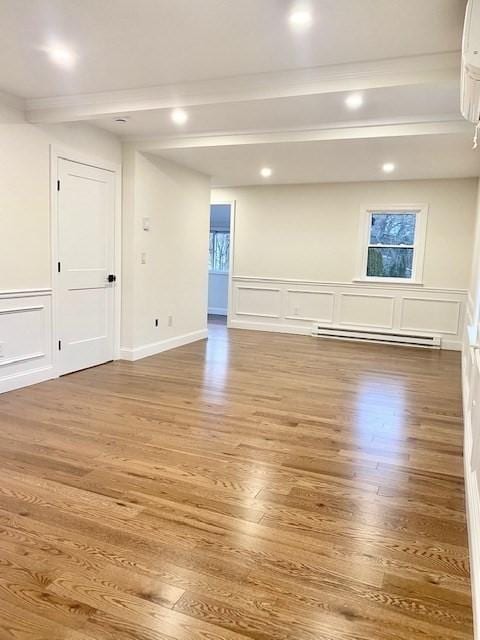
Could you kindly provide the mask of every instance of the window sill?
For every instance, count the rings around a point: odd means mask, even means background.
[[[424,286],[423,282],[419,281],[397,278],[372,278],[365,277],[361,278],[356,278],[351,281],[357,283],[363,283],[380,285],[385,284],[391,285],[392,284],[396,284],[404,286],[422,287]]]

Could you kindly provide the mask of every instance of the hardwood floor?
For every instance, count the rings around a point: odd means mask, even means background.
[[[117,362],[0,396],[0,640],[448,640],[473,638],[463,480],[460,360],[458,353],[320,340],[308,337],[226,330],[222,325],[213,325],[209,342],[201,342],[134,363]]]

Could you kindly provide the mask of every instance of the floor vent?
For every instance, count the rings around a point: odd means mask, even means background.
[[[422,347],[437,348],[441,348],[441,338],[438,336],[415,334],[395,333],[379,332],[369,330],[349,329],[333,327],[327,327],[315,324],[312,335],[316,337],[321,337],[357,341],[377,342],[385,344],[397,344]]]

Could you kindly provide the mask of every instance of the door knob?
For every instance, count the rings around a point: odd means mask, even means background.
[[[112,283],[116,281],[116,275],[112,274],[109,274],[107,279],[109,283]]]

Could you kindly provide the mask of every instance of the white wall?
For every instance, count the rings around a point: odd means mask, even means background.
[[[430,287],[467,288],[470,272],[476,191],[476,179],[454,180],[329,184],[239,188],[214,190],[213,197],[220,199],[236,199],[235,275],[343,282],[351,282],[358,274],[357,264],[360,211],[363,205],[416,203],[424,202],[429,204],[429,213],[424,275],[424,285]]]
[[[480,181],[479,183],[476,222],[471,277],[469,286],[462,359],[463,399],[465,429],[464,446],[464,458],[470,556],[475,627],[475,638],[480,637],[480,477],[480,254]]]
[[[206,336],[208,241],[210,190],[208,178],[157,158],[144,156],[128,145],[124,150],[116,137],[83,123],[38,126],[27,123],[15,103],[0,95],[0,236],[3,242],[0,257],[0,392],[53,377],[51,250],[50,242],[50,146],[101,165],[124,165],[124,200],[122,248],[122,356],[133,359]],[[142,231],[143,217],[150,217],[151,231]],[[140,264],[143,251],[147,254],[146,264]]]
[[[0,235],[2,246],[0,253],[0,391],[45,379],[52,376],[52,329],[50,215],[50,145],[102,162],[121,164],[121,146],[114,136],[85,124],[36,126],[25,122],[22,112],[0,95]]]
[[[224,273],[218,272],[210,272],[208,279],[208,311],[210,314],[227,315],[228,303],[228,294],[229,276],[228,272]]]
[[[480,180],[479,185],[476,207],[476,221],[474,233],[473,248],[473,255],[471,272],[469,284],[469,317],[468,315],[469,324],[474,327],[477,326],[480,332]]]
[[[238,327],[311,333],[313,323],[396,332],[429,333],[442,336],[444,347],[461,348],[463,322],[472,254],[476,199],[476,179],[452,180],[270,186],[214,190],[213,197],[217,200],[236,200],[236,222],[231,325]],[[423,287],[395,284],[387,286],[353,282],[359,275],[359,229],[362,207],[373,205],[427,203],[429,207]]]
[[[209,228],[210,187],[208,178],[157,157],[143,154],[130,145],[124,147],[124,245],[123,266],[124,276],[122,326],[122,357],[136,359],[181,344],[206,337],[207,307],[208,232]],[[150,231],[143,231],[143,218],[150,218]],[[142,265],[141,254],[146,254],[146,263]],[[155,327],[155,319],[159,319],[159,326]]]
[[[5,106],[0,106],[0,212],[2,249],[0,253],[0,290],[51,287],[50,226],[49,220],[50,210],[50,145],[54,145],[102,162],[121,164],[121,145],[114,136],[86,124],[56,125],[38,126],[26,123],[21,112]]]

